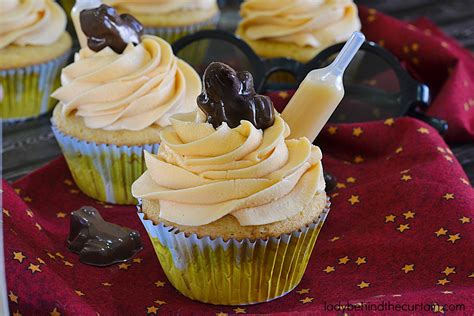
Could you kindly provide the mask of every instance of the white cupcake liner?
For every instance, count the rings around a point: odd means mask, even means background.
[[[146,150],[152,153],[158,153],[159,144],[153,144],[137,146],[119,146],[112,144],[102,144],[83,140],[64,134],[54,125],[52,125],[53,132],[61,148],[72,175],[76,184],[83,193],[95,199],[105,202],[117,204],[136,204],[137,201],[133,197],[131,193],[131,185],[146,170],[143,151]]]
[[[54,101],[50,99],[50,95],[59,84],[59,79],[61,70],[67,62],[72,50],[68,50],[67,52],[54,59],[44,63],[23,67],[0,70],[0,81],[3,91],[3,100],[0,101],[0,115],[3,122],[16,122],[39,116],[48,112],[54,106]]]
[[[326,207],[314,222],[291,233],[265,239],[252,240],[247,238],[242,240],[233,239],[225,240],[221,238],[199,237],[195,234],[187,235],[176,228],[162,223],[156,225],[150,220],[146,219],[139,204],[138,214],[153,244],[156,253],[167,277],[176,289],[189,298],[207,303],[222,305],[246,305],[270,301],[286,294],[298,285],[304,273],[319,232],[329,212],[330,202],[328,197]]]

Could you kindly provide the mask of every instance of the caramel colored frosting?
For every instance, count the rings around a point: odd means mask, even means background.
[[[66,15],[60,6],[52,0],[0,0],[0,49],[1,49],[13,44],[21,46],[32,45],[42,46],[51,44],[58,40],[60,36],[64,33],[67,21]]]
[[[63,69],[61,79],[62,86],[51,95],[63,104],[63,115],[76,115],[82,117],[86,126],[93,129],[116,130],[141,130],[152,125],[166,126],[170,123],[169,117],[175,113],[193,111],[196,107],[196,98],[201,90],[201,83],[198,74],[187,64],[174,56],[171,47],[166,41],[154,36],[143,36],[141,44],[135,45],[130,43],[121,54],[117,54],[109,46],[98,52],[94,52],[87,47],[83,48],[76,54],[74,63]]]
[[[216,129],[201,116],[194,113],[176,114],[170,119],[172,124],[161,132],[162,141],[157,155],[146,153],[145,160],[148,169],[132,186],[132,193],[137,198],[159,201],[161,218],[180,225],[195,226],[208,224],[230,214],[236,218],[241,225],[262,225],[280,221],[293,216],[304,210],[316,193],[324,190],[325,186],[321,161],[322,154],[319,148],[313,145],[305,138],[289,140],[284,139],[289,135],[289,127],[280,116],[276,115],[274,124],[264,130],[258,129],[248,121],[243,120],[237,128],[229,128],[225,122]]]
[[[164,14],[174,12],[181,10],[192,10],[196,9],[205,10],[214,8],[216,5],[216,0],[104,0],[104,3],[113,6],[119,10],[119,11],[128,12],[132,14]]]
[[[282,0],[246,0],[241,6],[240,14],[243,18],[239,25],[239,32],[245,37],[251,40],[269,40],[296,44],[301,47],[310,47],[321,49],[330,45],[347,40],[354,31],[358,31],[361,27],[356,5],[350,0],[296,0],[292,1]]]

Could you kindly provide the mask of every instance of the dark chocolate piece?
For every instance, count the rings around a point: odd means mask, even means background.
[[[90,49],[97,52],[108,46],[117,53],[122,53],[125,49],[128,43],[138,44],[143,33],[143,25],[131,15],[127,14],[118,15],[117,11],[113,8],[103,4],[97,8],[84,10],[80,12],[80,22],[82,30],[87,37],[87,44]]]
[[[328,192],[328,193],[332,191],[336,188],[337,182],[336,178],[331,174],[324,172],[324,179],[326,183],[326,192]]]
[[[85,206],[71,213],[70,231],[68,239],[68,248],[73,252],[79,254],[81,263],[97,266],[105,266],[120,262],[124,262],[130,259],[143,248],[141,238],[139,232],[104,221],[99,212],[94,207]]]
[[[206,68],[203,78],[204,87],[202,92],[197,99],[197,103],[200,108],[207,116],[207,121],[212,124],[215,128],[219,127],[223,122],[227,123],[229,127],[234,128],[240,125],[241,120],[246,120],[250,122],[258,129],[264,129],[273,125],[274,121],[274,109],[271,100],[266,96],[256,94],[254,88],[252,75],[248,71],[237,72],[226,64],[217,62],[213,62]]]

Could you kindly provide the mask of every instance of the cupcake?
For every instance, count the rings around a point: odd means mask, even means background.
[[[302,279],[317,237],[329,210],[321,162],[322,152],[306,138],[286,139],[290,131],[288,125],[275,111],[269,98],[255,93],[251,75],[247,72],[236,72],[225,64],[213,63],[205,70],[203,91],[196,101],[201,111],[171,116],[171,125],[161,131],[161,145],[157,154],[145,153],[146,171],[132,186],[132,194],[141,200],[139,215],[151,239],[161,265],[169,280],[178,291],[192,299],[212,304],[239,305],[269,301],[282,296],[294,289]]]
[[[219,10],[216,0],[163,0],[159,1],[153,0],[104,0],[105,3],[114,7],[121,13],[129,13],[135,16],[144,25],[146,34],[150,34],[158,36],[166,40],[171,43],[184,36],[195,32],[202,29],[212,29],[216,27],[219,17]]]
[[[0,8],[0,84],[4,99],[0,99],[0,116],[3,121],[14,121],[38,116],[49,111],[54,104],[50,101],[50,94],[59,84],[59,75],[69,56],[72,43],[71,36],[65,31],[66,23],[66,15],[59,5],[52,0],[31,0],[26,2],[18,0],[2,0]]]
[[[352,0],[293,1],[277,0],[272,1],[252,0],[245,0],[240,9],[242,19],[235,33],[249,44],[257,54],[264,58],[287,57],[302,62],[307,62],[323,49],[336,43],[346,41],[354,31],[360,30],[361,26],[356,7]]]
[[[169,117],[178,112],[192,111],[196,106],[194,100],[201,90],[200,78],[190,66],[174,56],[171,47],[166,41],[154,36],[141,36],[143,28],[139,22],[128,14],[118,15],[114,9],[105,5],[95,8],[75,10],[80,13],[78,17],[72,17],[76,24],[76,29],[82,48],[75,56],[74,62],[62,70],[61,79],[62,86],[51,95],[59,101],[53,112],[52,123],[53,131],[60,145],[74,180],[84,194],[101,201],[120,204],[136,204],[130,192],[131,185],[144,171],[143,150],[156,152],[159,146],[161,129],[170,123]],[[79,6],[86,3],[77,1]]]

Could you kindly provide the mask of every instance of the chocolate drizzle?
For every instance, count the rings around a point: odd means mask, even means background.
[[[136,44],[140,43],[140,38],[143,33],[143,25],[131,15],[127,14],[118,15],[117,11],[113,8],[103,4],[97,8],[84,10],[80,12],[80,22],[82,30],[87,37],[87,44],[90,49],[97,52],[108,46],[117,53],[122,53],[125,49],[128,43],[132,43]]]
[[[204,85],[202,93],[198,96],[197,101],[199,107],[207,116],[207,121],[212,124],[215,128],[219,127],[223,122],[227,123],[229,127],[234,128],[240,125],[241,120],[246,120],[250,122],[258,129],[264,129],[273,125],[274,121],[274,109],[271,101],[268,97],[255,93],[252,76],[248,71],[237,72],[226,64],[217,62],[213,62],[206,68],[203,78]]]
[[[72,212],[71,216],[70,229],[68,240],[68,248],[73,252],[79,254],[81,262],[96,266],[105,266],[120,262],[124,262],[130,259],[143,248],[140,234],[136,231],[126,228],[104,221],[100,214],[95,208],[86,206],[76,211]]]

